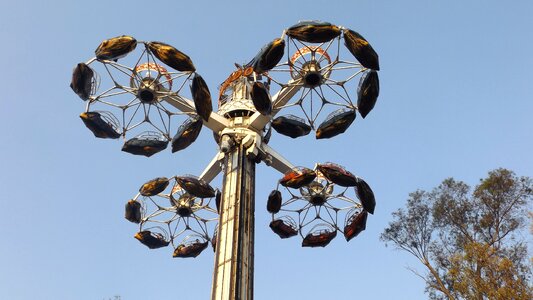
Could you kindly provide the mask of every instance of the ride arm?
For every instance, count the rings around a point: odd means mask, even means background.
[[[181,111],[185,113],[196,113],[195,105],[193,101],[181,96],[177,95],[173,95],[165,98],[166,102]],[[212,112],[207,122],[204,120],[203,124],[214,132],[218,132],[229,126],[229,122],[227,119],[215,112]]]
[[[262,159],[268,167],[270,166],[277,170],[283,174],[284,174],[288,171],[293,170],[294,166],[280,154],[272,148],[263,142],[260,146],[259,151],[262,155]]]
[[[219,162],[223,159],[224,155],[223,153],[219,151],[212,160],[207,166],[199,177],[201,179],[208,183],[209,183],[222,171],[221,162]]]

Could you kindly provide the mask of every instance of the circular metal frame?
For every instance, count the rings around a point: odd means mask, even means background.
[[[305,42],[285,35],[286,52],[285,50],[286,59],[264,75],[272,82],[281,88],[289,86],[301,86],[299,93],[289,102],[283,106],[277,108],[289,113],[303,116],[312,129],[316,130],[319,124],[323,122],[322,116],[327,115],[340,108],[345,108],[353,110],[357,110],[357,94],[358,78],[368,69],[356,60],[341,42],[345,34],[340,35],[326,42],[318,43]]]
[[[186,247],[198,243],[210,242],[215,230],[215,225],[218,221],[218,215],[216,207],[215,198],[201,198],[193,196],[185,191],[179,184],[176,176],[169,179],[169,183],[163,192],[150,196],[143,196],[140,192],[131,200],[140,202],[141,208],[141,216],[139,226],[139,232],[148,230],[153,233],[159,234],[172,245],[176,252],[179,247]]]
[[[327,178],[315,167],[316,178],[312,182],[297,189],[278,185],[277,190],[281,192],[282,198],[287,199],[281,202],[281,206],[272,213],[272,223],[277,227],[272,230],[283,238],[291,237],[282,235],[291,231],[284,226],[292,227],[301,237],[304,241],[302,245],[312,247],[323,247],[328,244],[330,240],[326,242],[322,241],[313,242],[313,237],[334,238],[337,231],[342,234],[349,240],[359,233],[353,235],[349,232],[355,217],[361,214],[365,213],[365,220],[363,226],[366,226],[366,213],[357,193],[357,187],[346,187],[336,184]],[[310,244],[305,241],[311,240]],[[284,222],[283,226],[280,222]]]
[[[85,112],[94,111],[105,111],[114,115],[119,122],[119,127],[117,131],[124,139],[142,134],[145,131],[157,132],[162,140],[171,141],[173,133],[183,120],[175,120],[179,115],[186,115],[164,101],[168,96],[185,96],[190,99],[190,92],[188,86],[194,73],[190,71],[182,72],[173,70],[155,56],[149,48],[149,42],[138,41],[136,49],[119,59],[111,60],[93,58],[85,63],[95,73],[92,81],[90,94],[86,102]]]

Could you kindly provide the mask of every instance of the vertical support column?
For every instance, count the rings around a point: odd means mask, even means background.
[[[237,145],[231,152],[226,154],[220,215],[215,258],[215,267],[212,288],[212,300],[253,300],[254,233],[255,185],[255,163],[246,157],[246,149],[241,145]]]

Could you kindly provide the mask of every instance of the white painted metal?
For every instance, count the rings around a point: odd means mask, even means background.
[[[243,76],[231,86],[233,90],[232,96],[218,113],[212,112],[208,121],[203,124],[218,134],[225,136],[222,140],[232,140],[233,149],[228,149],[230,144],[226,144],[224,152],[219,151],[208,165],[199,177],[209,183],[222,171],[224,175],[223,182],[215,257],[215,267],[212,286],[212,300],[253,300],[254,226],[255,194],[255,170],[256,158],[259,157],[268,165],[283,173],[293,168],[292,164],[270,147],[262,142],[263,129],[277,112],[298,92],[302,85],[293,80],[273,97],[273,114],[269,116],[264,116],[256,112],[249,95],[251,82]],[[178,95],[166,97],[165,101],[181,111],[187,113],[195,113],[194,102]],[[249,114],[233,113],[249,111]]]
[[[218,152],[199,177],[201,179],[208,183],[210,183],[222,170],[222,159],[224,158],[224,154],[222,152]]]
[[[194,102],[178,95],[169,96],[164,98],[168,103],[176,108],[181,111],[187,113],[196,113]],[[204,125],[214,131],[218,132],[229,126],[229,121],[225,118],[215,112],[212,112],[207,123],[204,119]]]
[[[267,165],[272,167],[282,173],[286,173],[287,171],[292,170],[295,166],[293,165],[280,154],[272,148],[266,144],[261,144],[259,150],[263,156],[263,160]]]
[[[246,149],[243,145],[239,145],[225,156],[224,165],[225,165],[222,196],[215,259],[215,266],[212,289],[212,300],[253,300],[253,294],[254,233],[255,162],[246,155]]]
[[[212,288],[212,300],[253,300],[254,230],[255,190],[255,160],[262,142],[261,130],[253,130],[249,127],[250,121],[249,114],[236,114],[231,117],[232,112],[254,111],[249,108],[250,99],[249,94],[250,81],[243,77],[231,86],[233,90],[226,114],[230,119],[229,126],[220,132],[225,140],[231,139],[235,146],[224,154],[224,175],[215,260],[215,267]]]

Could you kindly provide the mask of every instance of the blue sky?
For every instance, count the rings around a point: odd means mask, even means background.
[[[264,208],[267,195],[281,175],[263,164],[257,165],[255,299],[425,299],[422,282],[405,268],[410,265],[421,270],[414,259],[379,242],[379,235],[391,219],[391,213],[404,205],[408,193],[417,189],[430,189],[445,178],[452,177],[474,184],[493,168],[506,167],[521,175],[533,176],[533,100],[533,66],[531,33],[533,4],[529,1],[368,1],[273,1],[189,2],[93,1],[81,3],[70,1],[24,1],[5,3],[0,11],[1,69],[0,127],[3,131],[0,179],[0,235],[0,299],[106,299],[118,294],[124,299],[208,299],[210,290],[214,255],[209,250],[192,260],[171,259],[170,249],[150,251],[133,239],[136,228],[123,218],[124,203],[150,178],[189,173],[198,175],[217,151],[210,132],[204,129],[195,145],[175,154],[165,151],[148,159],[120,152],[121,142],[95,139],[78,118],[85,106],[68,87],[73,66],[88,59],[102,40],[127,33],[141,40],[157,40],[166,42],[189,54],[214,94],[218,85],[234,70],[233,63],[248,61],[263,45],[300,20],[317,19],[352,28],[367,38],[380,56],[380,95],[377,105],[365,120],[359,118],[344,135],[322,142],[310,137],[293,140],[275,133],[270,144],[296,165],[313,166],[315,162],[335,161],[368,181],[377,197],[376,212],[361,235],[347,244],[339,237],[324,249],[301,248],[298,240],[281,240],[268,229],[269,216]]]

